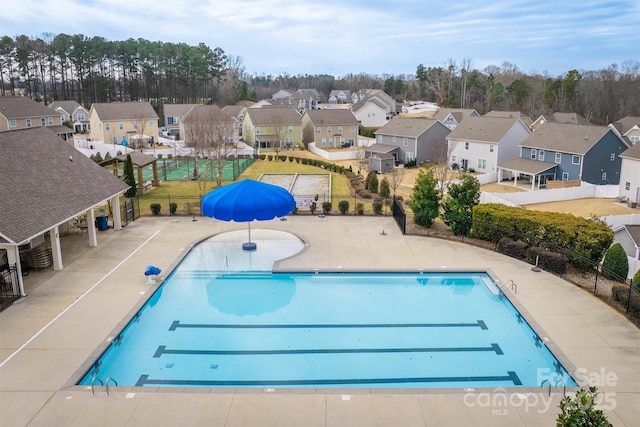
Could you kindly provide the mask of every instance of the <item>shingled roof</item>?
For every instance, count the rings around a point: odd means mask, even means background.
[[[251,119],[251,123],[255,126],[292,125],[297,126],[301,126],[301,120],[299,114],[294,108],[284,107],[267,107],[263,108],[258,108],[248,109],[247,113]]]
[[[350,110],[346,109],[325,109],[323,110],[307,110],[306,113],[313,124],[317,126],[321,124],[326,126],[329,125],[358,125],[358,120]]]
[[[149,102],[116,102],[114,103],[94,103],[91,108],[94,109],[101,121],[130,120],[139,117],[146,119],[160,119]]]
[[[1,114],[8,119],[13,119],[48,116],[58,116],[59,114],[53,110],[29,98],[16,96],[10,96],[6,97],[0,97],[0,114]]]
[[[483,142],[498,143],[504,138],[506,134],[519,120],[518,118],[494,117],[484,115],[479,117],[471,116],[465,117],[448,136],[448,140],[455,139]]]
[[[640,143],[636,143],[626,150],[620,154],[620,157],[625,158],[640,160]]]
[[[526,147],[583,155],[587,153],[610,129],[602,126],[552,123],[545,123],[529,135],[520,145]]]
[[[109,171],[104,169],[45,127],[39,127],[23,130],[0,132],[0,179],[2,183],[0,189],[0,240],[14,244],[20,244],[60,224],[126,190],[128,186]]]
[[[58,108],[62,108],[66,113],[71,114],[79,107],[82,106],[77,102],[72,100],[69,100],[65,101],[56,101],[52,102],[49,106],[49,108],[55,110]]]
[[[416,138],[423,134],[425,131],[438,122],[437,120],[420,117],[412,118],[395,117],[375,132],[376,135],[388,135],[402,137],[407,137]]]

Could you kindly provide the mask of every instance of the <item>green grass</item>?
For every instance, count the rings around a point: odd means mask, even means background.
[[[216,182],[207,180],[197,181],[163,181],[158,187],[139,197],[140,205],[140,211],[144,216],[151,213],[150,207],[151,203],[160,203],[162,215],[169,215],[169,202],[178,204],[177,214],[192,215],[199,215],[199,205],[201,196],[216,188]],[[349,214],[355,213],[354,198],[350,193],[348,179],[344,175],[328,171],[318,167],[300,164],[295,161],[291,162],[257,160],[239,176],[238,180],[249,178],[256,180],[263,174],[310,174],[331,173],[332,214],[340,214],[338,210],[338,203],[346,199],[349,203]],[[373,213],[371,198],[365,203],[361,198],[357,202],[364,202],[365,213]],[[223,181],[224,186],[235,181]],[[321,212],[322,207],[318,205],[317,213]]]

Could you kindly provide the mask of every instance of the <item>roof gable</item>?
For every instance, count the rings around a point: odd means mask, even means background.
[[[7,97],[0,97],[0,114],[8,119],[14,119],[34,117],[38,117],[59,116],[59,113],[37,102],[25,97],[13,96]]]
[[[114,103],[96,103],[92,104],[91,108],[98,116],[101,121],[130,120],[134,120],[138,118],[149,119],[158,119],[158,116],[149,102],[116,102]]]
[[[624,158],[636,160],[640,160],[640,143],[636,143],[636,144],[632,146],[620,154],[620,158]]]
[[[52,102],[49,106],[50,109],[56,110],[59,108],[63,110],[65,112],[70,115],[74,113],[75,110],[81,106],[78,102],[71,100],[69,101],[56,101]]]
[[[303,114],[306,114],[314,125],[358,125],[358,120],[349,109],[325,109],[323,110],[308,110]]]
[[[289,125],[297,126],[301,126],[301,120],[298,113],[295,109],[287,107],[264,107],[266,108],[247,109],[247,115],[249,116],[251,123],[255,126]]]
[[[525,139],[519,146],[584,155],[596,144],[603,138],[606,133],[611,131],[609,128],[600,126],[583,125],[552,123],[546,123],[540,126]]]
[[[430,127],[439,122],[437,120],[424,118],[420,117],[412,118],[394,117],[374,133],[377,135],[385,135],[416,138],[426,132]]]
[[[477,116],[468,116],[463,119],[448,136],[448,139],[454,139],[489,142],[494,143],[499,143],[511,129],[519,123],[526,128],[520,119],[516,118]]]
[[[0,132],[0,168],[3,184],[0,189],[0,235],[10,242],[17,243],[24,242],[92,207],[126,190],[128,186],[109,171],[104,169],[45,127],[38,127],[29,129],[4,132]]]

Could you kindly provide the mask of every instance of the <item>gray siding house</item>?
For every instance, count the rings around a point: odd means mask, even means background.
[[[396,162],[407,163],[415,160],[417,164],[430,163],[437,163],[447,160],[447,137],[450,131],[446,126],[439,121],[420,117],[410,118],[395,117],[375,132],[376,138],[376,143],[399,147],[395,153]]]

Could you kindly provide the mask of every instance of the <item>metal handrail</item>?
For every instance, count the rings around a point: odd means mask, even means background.
[[[97,377],[93,377],[91,383],[91,391],[92,395],[95,395],[95,389],[94,387],[95,381],[99,381],[101,385],[104,385],[104,383],[101,379],[96,376]]]

